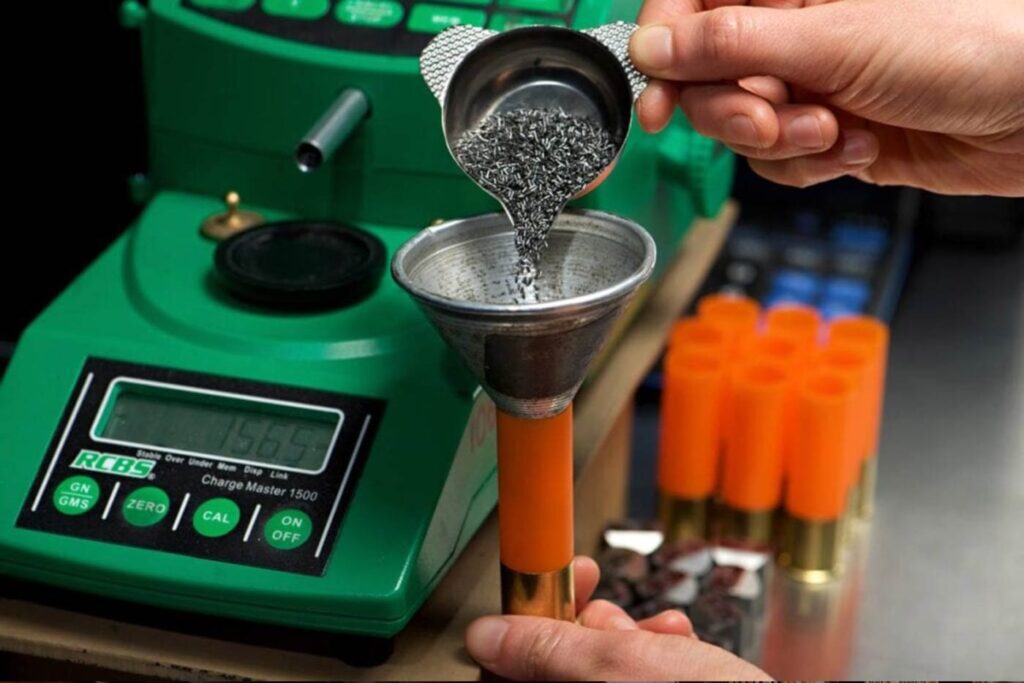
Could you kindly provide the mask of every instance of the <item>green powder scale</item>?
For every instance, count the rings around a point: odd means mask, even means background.
[[[33,323],[21,338],[0,390],[0,573],[72,590],[191,612],[328,631],[389,637],[403,628],[495,505],[494,407],[409,298],[377,267],[414,233],[437,220],[494,211],[494,202],[462,175],[445,148],[434,98],[419,76],[417,56],[433,34],[456,22],[504,29],[534,22],[585,28],[635,16],[639,3],[596,0],[154,0],[122,6],[124,26],[141,32],[149,127],[149,174],[135,188],[145,205],[138,220]],[[645,226],[668,256],[696,217],[717,214],[731,183],[732,159],[677,118],[662,136],[632,135],[611,179],[578,204],[620,214]],[[302,268],[315,280],[318,254],[334,250],[352,260],[351,276],[309,296]],[[281,223],[251,229],[255,239],[219,243],[202,235],[202,225],[230,227],[259,219]],[[296,170],[295,146],[312,127],[303,159],[312,174]],[[292,254],[288,240],[294,235],[323,247]],[[229,189],[242,197],[226,211],[219,198]],[[252,281],[253,270],[285,283]]]

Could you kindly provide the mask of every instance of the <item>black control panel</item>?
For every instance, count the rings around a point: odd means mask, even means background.
[[[19,516],[17,527],[216,560],[311,575],[323,575],[339,528],[382,419],[385,403],[380,400],[156,367],[91,358],[85,364]]]
[[[571,26],[577,0],[183,0],[184,6],[197,12],[237,26],[264,34],[298,42],[351,51],[404,56],[418,55],[434,35],[453,25],[468,24],[500,31],[526,25]]]

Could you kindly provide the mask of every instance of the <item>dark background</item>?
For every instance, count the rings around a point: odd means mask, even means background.
[[[7,62],[5,179],[8,218],[0,245],[0,342],[12,342],[24,326],[78,274],[130,222],[137,209],[129,199],[127,177],[145,168],[144,112],[138,32],[120,28],[117,0],[90,0],[86,2],[47,2],[7,3],[4,24]]]

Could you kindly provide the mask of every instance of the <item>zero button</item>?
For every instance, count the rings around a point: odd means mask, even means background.
[[[158,523],[167,515],[170,505],[169,497],[163,489],[153,486],[147,486],[135,490],[126,497],[122,506],[122,515],[128,523],[138,527],[147,527]]]

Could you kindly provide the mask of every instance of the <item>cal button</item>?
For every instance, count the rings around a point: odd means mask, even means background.
[[[237,504],[226,498],[214,498],[205,502],[197,508],[193,516],[193,527],[200,535],[211,538],[221,537],[229,533],[238,525],[240,518],[240,510]]]
[[[80,475],[71,477],[61,482],[54,492],[53,497],[53,504],[58,511],[66,515],[78,515],[86,513],[94,507],[100,498],[100,488],[96,481],[90,477]]]
[[[294,509],[285,509],[277,512],[268,520],[264,528],[264,536],[268,543],[273,547],[280,550],[291,550],[299,547],[307,541],[312,533],[313,527],[310,517],[304,512]]]

